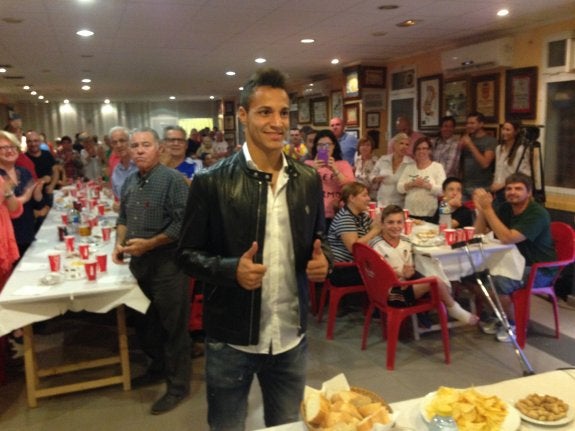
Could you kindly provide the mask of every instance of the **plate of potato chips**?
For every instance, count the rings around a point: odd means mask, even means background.
[[[558,426],[567,424],[575,419],[575,410],[562,400],[555,396],[544,394],[543,395],[532,393],[520,399],[515,402],[515,407],[519,412],[521,418],[526,421],[535,424],[545,426]]]
[[[483,394],[473,388],[465,389],[458,389],[442,386],[435,392],[430,393],[425,396],[420,406],[420,412],[425,421],[429,422],[436,413],[439,405],[446,404],[451,406],[454,418],[460,431],[492,431],[496,430],[507,431],[517,431],[521,423],[519,412],[509,404],[496,396]]]

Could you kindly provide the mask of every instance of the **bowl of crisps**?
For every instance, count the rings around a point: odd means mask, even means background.
[[[319,391],[308,393],[301,405],[301,414],[307,429],[311,431],[326,431],[334,429],[349,431],[387,431],[393,426],[394,420],[392,409],[383,399],[373,392],[357,387],[352,387],[348,390],[344,390],[330,394]]]
[[[449,405],[453,412],[453,417],[460,431],[490,431],[494,430],[509,431],[515,431],[519,429],[521,419],[517,410],[509,404],[494,395],[483,394],[473,388],[463,389],[458,389],[442,386],[435,392],[427,394],[420,405],[420,412],[425,421],[429,422],[437,412],[439,406],[443,404]]]

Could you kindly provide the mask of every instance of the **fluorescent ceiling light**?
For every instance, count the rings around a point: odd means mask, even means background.
[[[304,38],[303,40],[302,38],[300,42],[304,44],[310,44],[315,42],[315,40],[311,38]]]
[[[235,76],[236,74],[236,72],[229,70],[231,71],[226,71],[226,73],[225,71],[226,75],[231,76]]]
[[[335,58],[331,60],[331,64],[335,65],[338,64],[339,64],[340,60],[336,58]]]
[[[254,60],[255,62],[261,64],[266,62],[267,60],[265,58],[259,57]]]
[[[85,85],[80,88],[84,91],[88,91],[92,88],[88,85]]]
[[[87,78],[83,79],[80,81],[83,83],[91,83],[92,81],[91,79]]]
[[[86,29],[83,29],[78,31],[77,30],[76,34],[82,37],[89,37],[94,35],[94,32],[90,30]]]
[[[509,10],[507,9],[502,9],[497,12],[497,16],[502,17],[507,16],[509,14]]]

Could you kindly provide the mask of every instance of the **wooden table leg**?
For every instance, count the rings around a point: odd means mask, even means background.
[[[27,392],[27,396],[28,406],[32,408],[37,406],[37,398],[36,394],[39,383],[39,379],[37,371],[37,366],[35,354],[33,329],[32,325],[28,325],[23,328],[24,354],[25,373]]]
[[[122,373],[122,380],[123,388],[126,392],[131,389],[131,380],[129,356],[129,350],[128,345],[126,324],[125,315],[125,305],[121,305],[117,307],[117,322],[119,350],[120,361]]]

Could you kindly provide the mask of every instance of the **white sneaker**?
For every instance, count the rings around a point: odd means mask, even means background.
[[[500,326],[500,324],[498,320],[493,318],[489,320],[485,322],[486,321],[481,321],[479,322],[479,326],[482,332],[489,335],[493,335],[497,333]]]
[[[496,339],[500,342],[511,342],[511,338],[508,332],[507,332],[503,326],[500,326],[497,331],[496,335]],[[515,325],[510,325],[512,331],[515,336],[515,332],[516,328]]]

